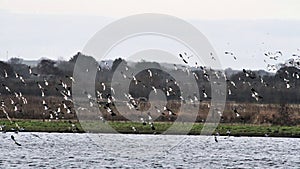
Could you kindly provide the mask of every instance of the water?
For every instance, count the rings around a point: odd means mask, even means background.
[[[10,138],[12,133],[0,133],[0,168],[103,168],[300,168],[300,139],[294,138],[279,138],[231,137],[218,137],[219,143],[215,142],[213,137],[203,136],[178,136],[170,135],[166,136],[158,135],[114,135],[110,134],[94,135],[89,134],[29,133],[24,133],[14,134],[16,140],[23,145],[18,147]]]

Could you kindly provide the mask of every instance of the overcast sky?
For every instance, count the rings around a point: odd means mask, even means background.
[[[74,0],[44,0],[40,1],[36,0],[12,0],[6,1],[0,0],[0,59],[5,60],[11,57],[21,57],[25,59],[38,59],[42,57],[47,57],[53,59],[61,58],[68,59],[77,52],[82,50],[87,41],[99,30],[104,26],[120,18],[135,14],[146,13],[159,13],[172,15],[185,20],[197,27],[209,40],[213,45],[224,67],[260,69],[265,67],[264,59],[266,59],[263,52],[281,50],[284,55],[280,58],[278,62],[283,61],[287,59],[300,48],[300,2],[296,0],[215,0],[201,1],[197,0],[193,1],[184,0],[180,1],[172,0],[126,0],[122,1],[110,0],[91,1],[87,2]],[[231,51],[235,53],[237,60],[232,57],[224,55],[224,51]]]

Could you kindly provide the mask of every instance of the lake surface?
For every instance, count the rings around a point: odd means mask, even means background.
[[[261,138],[251,137],[218,137],[218,142],[215,141],[213,136],[196,136],[154,135],[138,135],[96,134],[34,133],[21,133],[17,134],[9,133],[0,133],[0,168],[103,168],[300,168],[300,139],[296,138],[277,138],[265,137]],[[13,134],[15,138],[22,146],[17,146],[11,138]]]

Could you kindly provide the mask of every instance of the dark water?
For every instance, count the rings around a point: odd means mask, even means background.
[[[92,134],[72,134],[24,133],[14,134],[15,138],[22,146],[17,146],[10,138],[12,133],[0,133],[0,168],[103,168],[300,168],[300,139],[294,138],[275,138],[235,137],[218,137],[218,143],[215,142],[214,137],[202,136],[191,136],[137,135],[116,135],[104,134],[100,135]]]

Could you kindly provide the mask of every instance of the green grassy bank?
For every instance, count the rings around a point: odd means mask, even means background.
[[[265,136],[266,133],[271,137],[300,137],[300,126],[277,126],[263,125],[241,124],[230,124],[220,123],[216,130],[221,135],[226,135],[226,133],[229,129],[231,131],[231,135],[236,136]],[[45,121],[45,122],[38,120],[16,120],[15,122],[22,128],[24,132],[84,132],[83,128],[81,127],[80,123],[73,121],[72,122],[68,121]],[[158,134],[162,133],[168,129],[174,123],[164,122],[155,122],[155,130],[151,129],[150,125],[144,125],[140,123],[136,122],[106,122],[110,126],[120,133],[149,134]],[[193,135],[199,135],[203,127],[203,123],[195,123],[192,127],[188,134]],[[0,125],[5,125],[6,127],[2,129],[8,132],[13,131],[14,128],[16,128],[15,124],[11,124],[8,120],[0,120]],[[92,122],[88,124],[85,124],[91,128],[94,128],[96,122]],[[181,134],[180,127],[177,132],[172,134]],[[133,125],[137,131],[132,130]]]

